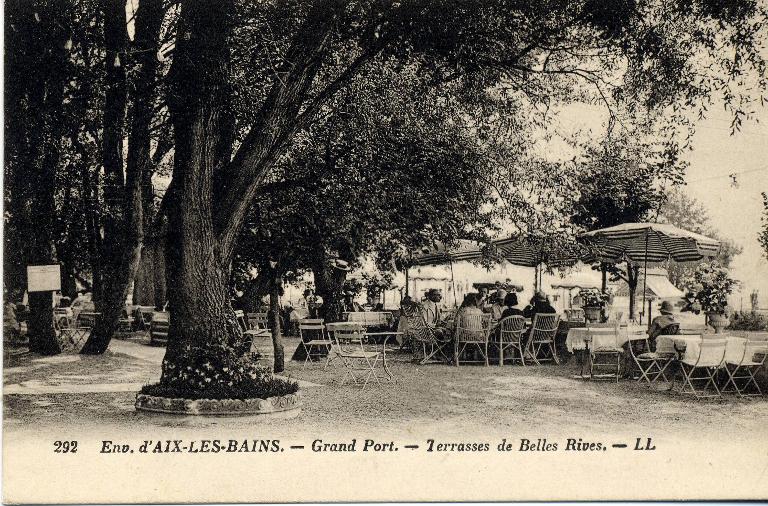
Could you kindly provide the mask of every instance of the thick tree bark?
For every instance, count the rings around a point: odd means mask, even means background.
[[[138,268],[144,233],[142,192],[147,173],[151,171],[150,151],[151,147],[150,128],[154,107],[154,97],[158,64],[156,52],[164,10],[161,0],[146,0],[140,3],[135,16],[135,48],[137,68],[132,90],[133,113],[124,183],[122,172],[123,119],[126,105],[126,85],[125,62],[125,50],[128,40],[125,15],[125,3],[121,0],[108,0],[105,10],[105,34],[107,53],[107,92],[104,121],[104,161],[106,180],[105,198],[109,207],[104,227],[105,237],[102,260],[104,276],[101,297],[96,303],[101,314],[91,335],[81,351],[86,354],[99,354],[106,351],[124,309],[130,286]]]
[[[24,196],[24,203],[16,209],[24,228],[18,231],[19,237],[27,247],[23,252],[24,264],[38,265],[56,263],[53,240],[55,208],[56,171],[59,164],[59,146],[64,130],[63,97],[67,74],[68,57],[65,43],[69,36],[68,4],[62,0],[42,4],[19,2],[8,6],[8,15],[17,16],[13,29],[20,39],[10,39],[24,45],[11,51],[21,50],[22,58],[11,60],[9,79],[16,82],[10,87],[13,97],[25,104],[26,110],[19,110],[29,121],[20,137],[10,137],[15,142],[22,142],[5,152],[13,156],[5,162],[10,164],[13,185],[17,191],[17,197]],[[52,294],[48,292],[29,293],[30,315],[28,326],[31,351],[46,354],[60,353],[60,348],[55,334],[52,305]]]
[[[178,194],[187,198],[174,200],[168,207],[169,220],[166,262],[171,317],[168,343],[160,382],[170,383],[181,364],[188,363],[220,367],[242,352],[242,333],[229,302],[228,289],[230,258],[221,251],[213,223],[213,176],[217,163],[217,149],[228,88],[226,84],[229,61],[227,42],[230,26],[231,1],[199,0],[184,3],[178,23],[176,49],[171,70],[171,93],[169,98],[175,134],[174,185]]]

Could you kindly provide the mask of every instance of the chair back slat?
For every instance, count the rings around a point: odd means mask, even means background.
[[[363,324],[359,322],[339,322],[335,323],[330,323],[326,325],[328,331],[338,352],[345,353],[349,353],[363,349],[364,333],[365,332]]]
[[[522,334],[525,328],[525,318],[522,316],[510,316],[502,319],[499,323],[499,338],[501,342],[519,342]]]
[[[762,364],[764,363],[768,354],[768,341],[761,339],[747,339],[745,346],[745,351],[742,363],[747,362]]]
[[[491,326],[491,321],[492,315],[487,312],[482,314],[459,314],[456,324],[456,340],[462,342],[487,342]]]
[[[725,357],[726,347],[726,339],[702,339],[699,344],[699,354],[695,366],[698,367],[719,367],[722,363]]]
[[[555,314],[537,313],[534,317],[532,324],[530,339],[532,342],[545,341],[553,341],[557,331],[559,320],[559,315]]]
[[[248,326],[252,329],[261,330],[269,328],[268,315],[266,312],[258,312],[256,313],[247,313],[247,320]]]
[[[573,308],[564,310],[566,316],[566,320],[570,322],[581,322],[585,321],[585,313],[583,308]]]
[[[303,319],[298,322],[299,337],[304,341],[319,340],[325,341],[329,340],[325,333],[326,328],[322,319]]]

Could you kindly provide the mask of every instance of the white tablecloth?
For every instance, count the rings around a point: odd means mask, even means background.
[[[675,343],[678,349],[686,348],[681,357],[683,361],[694,364],[699,358],[702,339],[702,335],[662,335],[657,338],[657,352],[664,353],[675,352]],[[729,335],[719,335],[713,334],[707,335],[706,339],[726,339],[725,362],[740,363],[744,353],[744,348],[746,344],[746,339],[741,337]],[[722,356],[722,351],[714,350],[709,353],[713,356],[701,356],[701,363],[718,362]]]
[[[645,335],[646,327],[642,326],[633,326],[631,327],[619,327],[618,330],[614,327],[593,327],[573,328],[569,329],[566,339],[566,346],[569,351],[580,350],[586,349],[588,341],[590,349],[611,348],[620,348],[632,337],[639,335]]]

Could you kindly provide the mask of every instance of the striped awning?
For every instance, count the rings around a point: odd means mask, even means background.
[[[413,266],[436,265],[460,261],[468,261],[480,259],[482,255],[480,247],[477,243],[467,240],[460,240],[456,244],[447,246],[440,242],[435,243],[432,247],[425,248],[413,255],[409,263]]]
[[[511,264],[528,267],[535,267],[543,263],[551,267],[561,267],[574,265],[578,261],[579,255],[571,247],[569,252],[563,252],[562,248],[557,246],[556,242],[545,238],[510,237],[493,242],[497,253]]]
[[[600,261],[617,263],[626,260],[637,262],[659,262],[671,259],[677,262],[687,262],[698,261],[705,257],[717,256],[721,246],[717,240],[667,224],[649,223],[627,223],[586,233],[580,236],[591,248]]]

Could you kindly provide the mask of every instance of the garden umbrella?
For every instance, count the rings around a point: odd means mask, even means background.
[[[532,267],[536,268],[535,279],[535,285],[537,289],[540,283],[539,276],[539,269],[542,264],[546,264],[551,267],[562,267],[574,265],[578,260],[580,255],[575,251],[564,251],[562,240],[545,237],[533,237],[513,236],[493,242],[497,252],[507,261],[512,264],[527,267]],[[573,245],[569,244],[567,249],[572,249]]]
[[[720,244],[717,240],[667,224],[641,222],[622,224],[589,232],[583,234],[579,237],[592,247],[593,252],[600,261],[615,263],[625,260],[644,264],[643,309],[645,305],[645,282],[648,262],[661,262],[669,259],[679,262],[689,262],[701,260],[702,258],[716,256],[719,252]]]
[[[467,240],[460,240],[454,245],[450,246],[438,241],[431,247],[424,248],[411,256],[410,266],[419,266],[430,265],[449,264],[451,272],[451,282],[454,298],[454,304],[457,305],[455,283],[453,269],[453,261],[461,261],[476,260],[482,258],[482,253],[479,245],[475,242]],[[408,285],[408,269],[406,269],[406,290]]]

